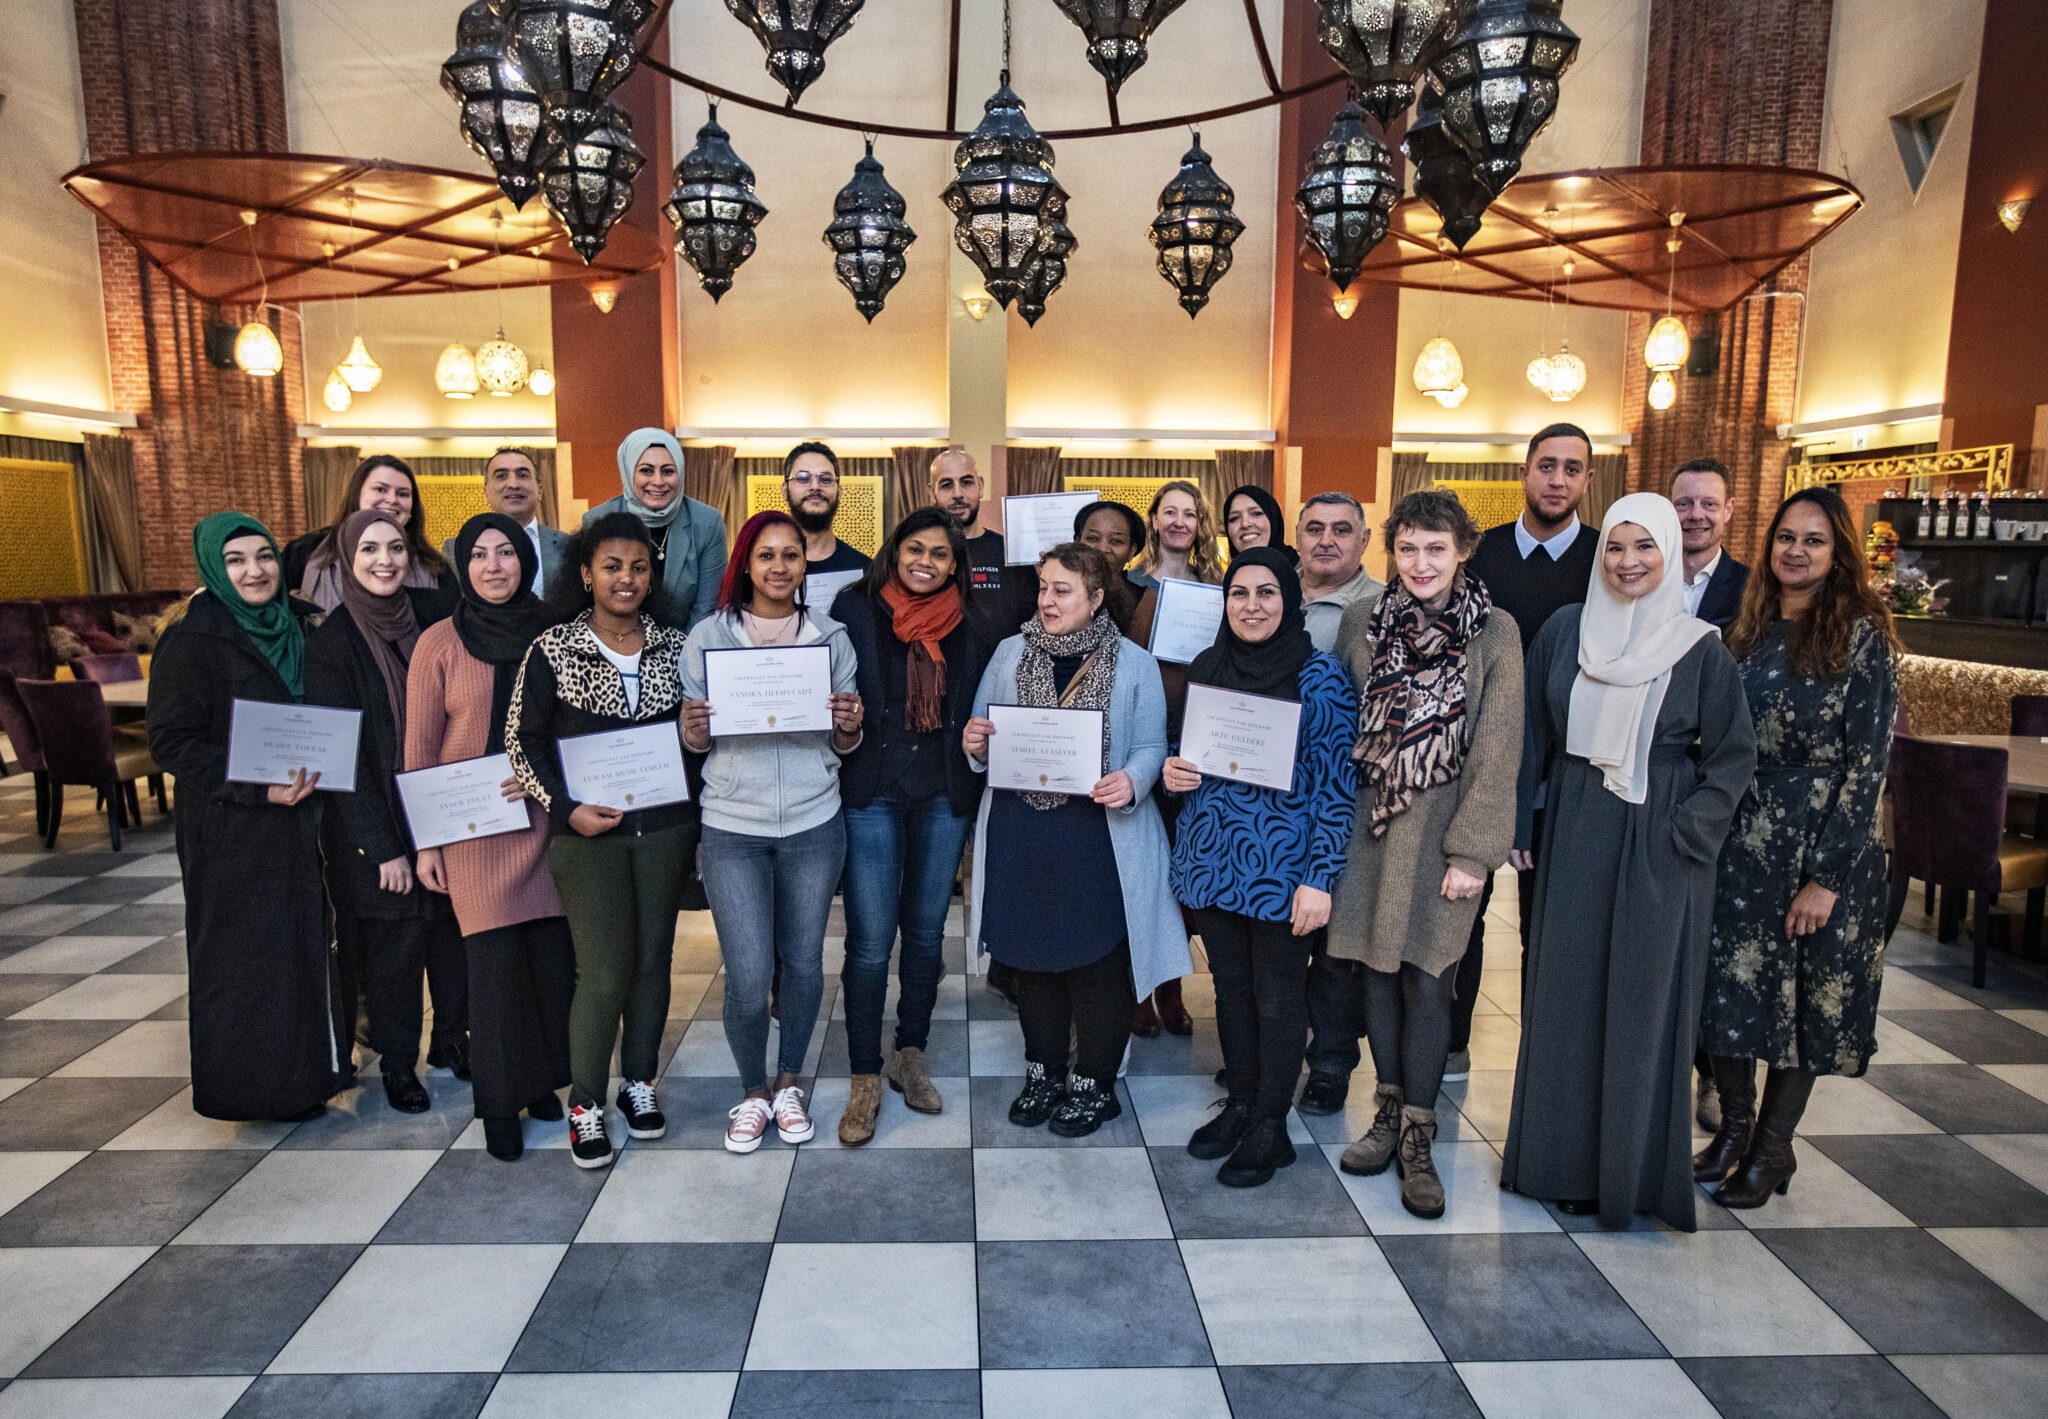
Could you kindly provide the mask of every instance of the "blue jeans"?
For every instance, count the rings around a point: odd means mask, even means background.
[[[890,959],[899,930],[902,938],[896,1048],[924,1048],[943,970],[942,944],[946,916],[971,817],[954,815],[944,793],[909,802],[884,795],[862,808],[844,811],[849,862],[846,883],[846,953],[842,976],[851,1074],[878,1073],[882,1065],[881,1037]]]
[[[704,826],[701,853],[702,874],[720,944],[726,977],[723,1017],[728,1043],[745,1090],[765,1088],[771,983],[778,961],[781,969],[779,1072],[801,1073],[822,1000],[822,948],[832,899],[845,861],[845,828],[838,816],[816,828],[781,838],[737,833]]]

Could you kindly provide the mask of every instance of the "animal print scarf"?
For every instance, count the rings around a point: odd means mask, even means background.
[[[1492,605],[1484,584],[1458,571],[1444,612],[1432,615],[1396,578],[1376,606],[1368,627],[1374,650],[1360,717],[1360,736],[1353,755],[1360,765],[1362,781],[1374,789],[1369,831],[1374,838],[1383,837],[1392,821],[1425,789],[1457,779],[1465,753],[1465,652],[1485,624]]]
[[[1024,625],[1022,635],[1024,644],[1016,673],[1018,702],[1026,706],[1101,710],[1103,714],[1103,754],[1107,765],[1110,740],[1109,714],[1121,635],[1107,611],[1098,611],[1091,621],[1076,631],[1058,635],[1048,633],[1037,615]],[[1076,655],[1087,657],[1063,696],[1058,688],[1053,663],[1055,658]],[[1052,811],[1068,801],[1067,794],[1023,793],[1024,801],[1036,811]]]

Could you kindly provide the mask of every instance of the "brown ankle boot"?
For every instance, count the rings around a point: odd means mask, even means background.
[[[1167,1033],[1182,1037],[1190,1036],[1193,1031],[1193,1022],[1183,1002],[1181,979],[1175,978],[1164,983],[1154,992],[1153,1003],[1160,1022]]]
[[[889,1077],[890,1085],[903,1095],[906,1104],[911,1110],[926,1114],[940,1114],[943,1108],[942,1098],[931,1079],[922,1048],[907,1047],[897,1051]]]
[[[1432,1147],[1437,1128],[1435,1110],[1403,1105],[1401,1112],[1401,1129],[1396,1157],[1403,1207],[1412,1214],[1428,1219],[1441,1218],[1445,1209],[1445,1193],[1433,1162]]]
[[[848,1101],[838,1125],[838,1139],[845,1147],[860,1147],[874,1138],[881,1099],[880,1076],[875,1074],[852,1075]]]
[[[1755,1123],[1755,1060],[1713,1057],[1713,1083],[1719,1098],[1720,1123],[1709,1143],[1693,1158],[1693,1172],[1697,1182],[1720,1183],[1736,1171],[1749,1147]]]
[[[1162,1023],[1150,997],[1135,1002],[1132,1010],[1131,1031],[1133,1036],[1147,1039],[1156,1038],[1162,1033]]]
[[[1738,1171],[1715,1190],[1714,1199],[1732,1210],[1762,1207],[1773,1193],[1785,1194],[1797,1165],[1793,1145],[1794,1131],[1809,1098],[1816,1077],[1810,1070],[1773,1068],[1769,1071],[1753,1139]]]
[[[1344,1150],[1339,1165],[1342,1171],[1361,1176],[1374,1176],[1384,1171],[1392,1159],[1399,1141],[1403,1109],[1403,1090],[1398,1086],[1381,1083],[1375,1086],[1376,1115],[1368,1132]]]

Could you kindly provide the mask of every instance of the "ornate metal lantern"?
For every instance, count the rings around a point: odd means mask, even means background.
[[[793,106],[807,87],[824,72],[826,48],[848,29],[866,0],[725,0],[726,8],[754,34],[766,52],[766,68],[786,90]]]
[[[1118,91],[1122,82],[1146,63],[1148,38],[1163,20],[1181,6],[1184,0],[1055,0],[1062,12],[1085,33],[1089,63],[1103,76],[1112,95]]]
[[[1196,132],[1192,146],[1181,160],[1180,170],[1159,195],[1159,213],[1150,226],[1150,239],[1158,250],[1157,270],[1179,292],[1179,302],[1192,319],[1208,301],[1211,288],[1228,272],[1232,263],[1232,245],[1244,228],[1244,222],[1233,213],[1234,192],[1215,172]]]
[[[1383,130],[1410,107],[1418,78],[1455,35],[1460,7],[1458,0],[1319,0],[1318,37],[1327,52],[1357,85],[1362,106],[1377,118]]]
[[[697,132],[695,145],[674,167],[675,189],[662,210],[677,230],[675,251],[698,272],[703,289],[716,301],[731,287],[734,271],[754,253],[756,242],[754,229],[769,211],[755,192],[753,171],[732,149],[727,131],[717,122],[715,103],[706,122]]]
[[[956,219],[955,241],[983,274],[986,291],[1006,309],[1017,298],[1033,261],[1047,248],[1048,202],[1056,193],[1063,212],[1066,195],[1052,176],[1053,150],[1025,118],[1023,103],[1008,86],[1006,72],[998,90],[986,101],[984,120],[955,149],[956,176],[941,195]]]
[[[1047,300],[1063,283],[1067,272],[1066,260],[1078,246],[1077,239],[1061,218],[1065,208],[1065,194],[1061,193],[1055,205],[1057,210],[1047,212],[1045,248],[1026,271],[1017,299],[1017,311],[1031,327],[1044,313]]]
[[[545,122],[540,96],[509,57],[509,34],[488,0],[478,0],[463,10],[457,25],[457,49],[442,66],[442,86],[461,106],[460,128],[467,144],[491,166],[502,191],[518,209],[540,190],[539,170],[558,143]]]
[[[530,370],[529,359],[517,345],[507,340],[501,325],[495,338],[478,347],[474,355],[478,378],[484,389],[494,396],[509,397],[525,386]]]
[[[869,141],[851,179],[835,197],[835,215],[825,231],[823,240],[835,251],[834,272],[853,295],[857,308],[870,323],[882,309],[887,295],[905,272],[904,252],[917,236],[905,220],[906,200],[887,180],[882,165],[873,157],[873,141]]]
[[[550,158],[542,173],[543,198],[550,211],[569,229],[572,245],[588,264],[604,246],[611,227],[633,202],[632,181],[645,162],[632,137],[630,119],[625,112],[608,103],[603,106],[603,123],[587,132],[580,141],[564,146]]]
[[[1443,234],[1461,251],[1481,226],[1483,215],[1495,196],[1477,177],[1468,154],[1445,132],[1441,121],[1440,98],[1433,85],[1425,82],[1401,146],[1415,167],[1414,190],[1439,214]]]
[[[635,33],[653,11],[653,0],[495,0],[511,40],[511,56],[525,80],[539,93],[547,121],[565,144],[573,144],[605,123],[605,100],[636,67]]]
[[[1330,278],[1341,291],[1353,283],[1366,257],[1385,236],[1399,185],[1393,173],[1389,149],[1365,124],[1363,111],[1354,97],[1340,107],[1324,140],[1317,146],[1296,194],[1296,207],[1306,226],[1306,238],[1325,258]]]
[[[1441,91],[1443,129],[1468,153],[1479,181],[1497,196],[1519,172],[1523,152],[1556,110],[1560,78],[1576,57],[1580,39],[1560,18],[1561,0],[1472,0],[1456,36],[1429,67]]]

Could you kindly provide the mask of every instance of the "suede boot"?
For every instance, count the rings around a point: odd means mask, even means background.
[[[1739,1170],[1715,1190],[1714,1199],[1732,1210],[1762,1207],[1773,1193],[1785,1194],[1797,1165],[1793,1145],[1794,1134],[1813,1087],[1815,1076],[1810,1070],[1770,1068],[1754,1134]]]
[[[1403,1089],[1399,1086],[1380,1083],[1375,1086],[1376,1115],[1367,1133],[1346,1148],[1339,1160],[1340,1170],[1362,1176],[1375,1176],[1385,1171],[1394,1156],[1400,1137],[1404,1100]]]
[[[1707,1146],[1694,1156],[1693,1169],[1696,1182],[1722,1183],[1736,1170],[1749,1148],[1755,1124],[1755,1060],[1715,1056],[1713,1060],[1713,1085],[1719,1098],[1719,1125]]]
[[[1432,1147],[1437,1127],[1435,1110],[1403,1105],[1401,1112],[1400,1135],[1396,1158],[1396,1166],[1401,1185],[1401,1197],[1404,1208],[1413,1215],[1428,1219],[1441,1218],[1445,1209],[1445,1193],[1433,1162]]]
[[[881,1082],[878,1074],[858,1074],[851,1077],[848,1102],[838,1125],[838,1139],[844,1147],[860,1147],[873,1139],[881,1101]]]
[[[942,1097],[931,1080],[922,1048],[907,1047],[897,1051],[889,1077],[890,1086],[904,1096],[905,1103],[911,1110],[926,1114],[939,1114],[943,1109]]]

